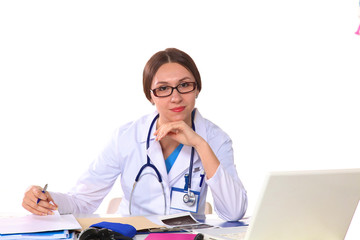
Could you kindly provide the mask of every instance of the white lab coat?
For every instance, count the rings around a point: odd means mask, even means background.
[[[78,181],[75,187],[68,194],[50,192],[58,206],[61,213],[91,213],[95,211],[108,193],[119,176],[124,194],[118,212],[124,216],[129,215],[129,201],[135,178],[141,167],[146,163],[148,154],[152,162],[158,169],[162,177],[166,196],[167,208],[165,208],[163,193],[161,186],[151,168],[147,167],[144,171],[140,180],[135,189],[132,199],[132,215],[163,215],[166,209],[166,215],[181,212],[170,208],[171,202],[170,196],[171,188],[175,187],[183,189],[185,185],[184,174],[188,173],[191,153],[191,146],[184,146],[169,173],[167,173],[160,144],[155,139],[153,134],[155,127],[151,130],[150,148],[146,151],[146,142],[150,124],[158,112],[155,112],[123,126],[116,131],[109,143]],[[220,161],[220,165],[212,179],[206,179],[200,189],[200,174],[203,167],[200,159],[195,150],[192,180],[192,190],[201,192],[198,211],[194,216],[200,219],[204,217],[207,190],[209,186],[213,195],[215,212],[224,220],[231,221],[242,219],[247,207],[247,197],[246,192],[239,178],[234,164],[232,142],[228,135],[213,123],[203,118],[197,110],[194,121],[197,133],[207,141]]]

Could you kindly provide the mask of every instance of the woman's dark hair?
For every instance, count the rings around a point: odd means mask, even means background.
[[[182,51],[175,48],[168,48],[163,51],[160,51],[156,53],[149,59],[144,68],[143,75],[143,88],[146,98],[151,102],[151,95],[150,91],[152,82],[155,75],[158,70],[163,64],[168,63],[177,63],[181,65],[191,72],[195,79],[198,91],[200,92],[201,88],[201,79],[200,74],[195,63],[191,57],[186,53]]]

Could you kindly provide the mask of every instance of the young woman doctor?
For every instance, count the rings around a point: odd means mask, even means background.
[[[104,198],[108,194],[120,174],[124,194],[118,212],[123,215],[161,215],[188,211],[198,218],[203,218],[208,187],[210,187],[213,196],[215,212],[223,219],[229,221],[239,220],[244,216],[247,206],[247,194],[239,178],[234,164],[232,142],[228,135],[213,123],[202,117],[195,107],[196,100],[201,90],[201,79],[197,68],[191,57],[184,52],[174,48],[170,48],[153,55],[146,64],[143,74],[143,86],[146,97],[156,107],[157,111],[119,128],[103,151],[80,178],[74,188],[68,193],[48,192],[42,193],[40,186],[32,186],[26,191],[23,201],[23,207],[34,214],[43,215],[52,214],[51,210],[58,209],[60,213],[93,213],[98,207]]]

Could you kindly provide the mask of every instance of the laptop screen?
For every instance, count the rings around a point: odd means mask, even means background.
[[[347,170],[327,170],[305,171],[277,172],[269,174],[262,194],[259,199],[246,236],[246,240],[255,240],[262,239],[291,240],[322,239],[332,240],[344,239],[360,198],[360,169],[349,169]]]

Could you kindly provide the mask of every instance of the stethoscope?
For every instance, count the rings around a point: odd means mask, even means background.
[[[164,208],[164,215],[166,215],[167,204],[166,203],[166,197],[164,189],[164,187],[161,175],[156,166],[152,164],[149,156],[147,154],[147,163],[142,166],[139,171],[135,179],[131,193],[129,201],[129,211],[130,215],[132,214],[131,210],[133,193],[137,184],[141,178],[143,176],[147,174],[141,175],[144,169],[148,167],[152,168],[155,172],[158,180],[161,185],[163,194],[165,210]],[[195,205],[196,199],[195,195],[191,190],[192,173],[193,167],[194,153],[195,149],[192,146],[191,155],[189,168],[189,172],[185,177],[186,181],[185,182],[185,188],[183,189],[187,190],[183,197],[183,201],[186,205],[191,206]],[[151,131],[156,121],[159,117],[158,113],[156,117],[152,120],[148,133],[146,145],[146,150],[148,150],[150,143],[150,141]],[[192,122],[192,128],[194,132],[195,130],[194,118],[195,114],[195,108],[192,112],[191,120]]]

